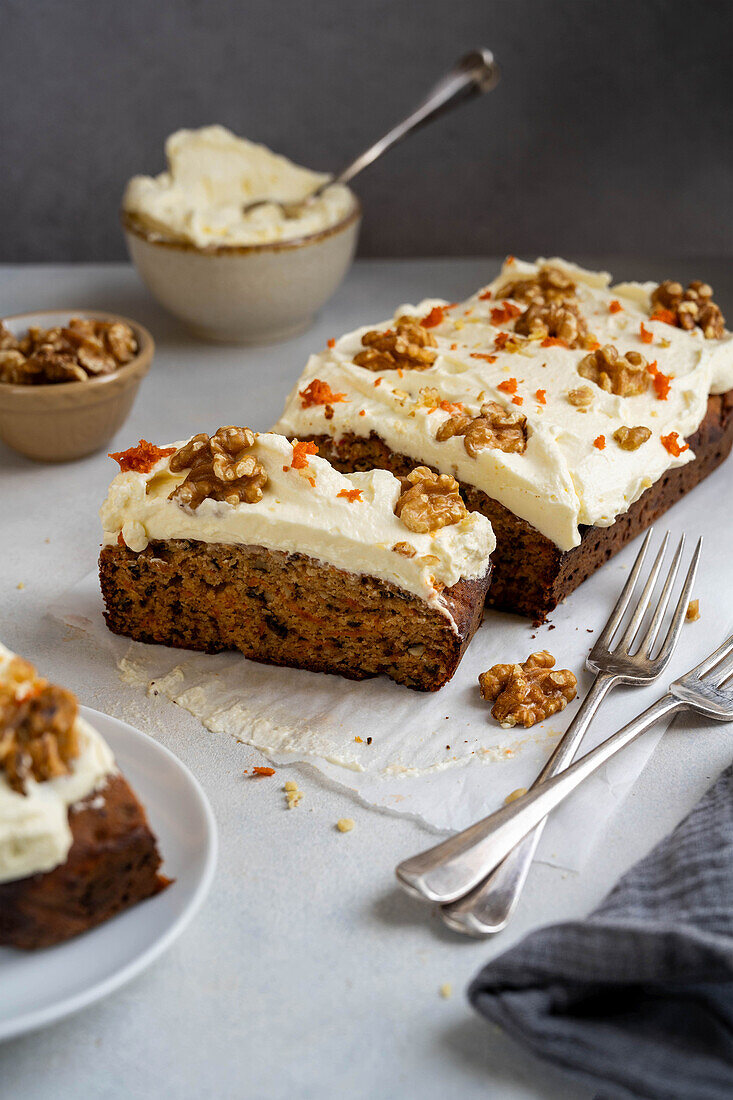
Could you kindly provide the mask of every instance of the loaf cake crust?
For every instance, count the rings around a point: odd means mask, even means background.
[[[497,546],[492,555],[493,573],[486,605],[499,610],[513,612],[542,622],[554,608],[602,565],[711,473],[727,458],[733,444],[733,395],[733,390],[709,397],[705,416],[698,429],[687,441],[695,456],[694,461],[668,471],[608,527],[582,526],[580,546],[564,552],[528,523],[472,485],[460,483],[461,493],[469,509],[479,511],[490,520],[497,537]],[[318,445],[320,453],[338,469],[348,472],[380,467],[401,476],[414,465],[414,458],[392,451],[374,431],[368,438],[347,433],[338,438],[325,435],[307,436]]]
[[[0,884],[0,945],[28,950],[52,946],[86,931],[165,889],[170,881],[158,873],[161,859],[144,810],[124,778],[113,773],[101,791],[95,791],[69,809],[69,824],[73,839],[67,860],[52,870]]]
[[[356,680],[383,674],[409,687],[434,692],[452,677],[470,640],[480,624],[491,568],[479,579],[463,579],[440,593],[450,616],[435,610],[428,603],[388,582],[370,576],[350,573],[299,553],[286,553],[256,546],[201,542],[190,539],[153,540],[140,553],[118,544],[103,546],[99,566],[108,629],[139,641],[199,650],[210,653],[237,648],[248,658],[265,663],[333,673]]]

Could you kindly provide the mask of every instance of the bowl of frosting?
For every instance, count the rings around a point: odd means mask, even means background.
[[[304,330],[341,283],[354,256],[362,212],[355,194],[345,185],[332,185],[294,216],[288,217],[280,203],[298,203],[330,178],[299,166],[259,144],[241,138],[219,125],[191,130],[179,130],[165,141],[167,170],[155,177],[135,176],[128,183],[123,197],[122,221],[130,256],[148,289],[161,304],[201,338],[231,343],[254,344],[282,341]],[[252,210],[245,209],[252,203],[270,199]]]

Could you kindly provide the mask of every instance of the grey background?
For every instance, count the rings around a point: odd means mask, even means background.
[[[505,75],[496,91],[411,138],[357,182],[367,211],[360,252],[386,256],[518,253],[719,256],[733,252],[730,47],[733,16],[731,0],[380,0],[62,0],[0,0],[0,149],[0,257],[1,261],[111,259],[125,255],[116,217],[120,194],[129,175],[163,169],[163,138],[176,128],[219,121],[313,168],[335,169],[390,126],[463,51],[482,43],[493,49]]]

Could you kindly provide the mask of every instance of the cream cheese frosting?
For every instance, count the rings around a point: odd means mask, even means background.
[[[111,751],[99,733],[81,717],[76,718],[76,727],[80,748],[79,755],[70,762],[70,774],[41,782],[31,778],[26,780],[24,793],[13,790],[0,769],[0,883],[17,880],[36,873],[49,871],[66,861],[73,840],[68,820],[69,808],[103,786],[115,769],[114,759]],[[14,654],[0,643],[0,684]],[[17,690],[24,690],[21,683]]]
[[[608,526],[668,470],[694,460],[690,448],[675,457],[661,440],[676,431],[680,442],[694,433],[704,418],[709,394],[722,393],[733,387],[733,341],[729,333],[723,339],[705,339],[700,330],[687,331],[650,318],[650,296],[656,283],[623,283],[612,287],[610,274],[588,271],[560,259],[527,263],[509,258],[495,280],[458,305],[437,298],[399,307],[392,319],[366,325],[332,342],[325,351],[312,356],[287,400],[283,415],[272,430],[301,438],[326,433],[338,439],[349,432],[364,438],[375,432],[392,450],[450,473],[491,496],[566,551],[580,543],[579,525]],[[492,322],[492,311],[503,302],[502,286],[517,278],[532,276],[547,262],[567,272],[576,283],[580,310],[600,345],[613,344],[619,352],[638,351],[672,381],[666,399],[660,399],[653,387],[639,396],[619,397],[578,376],[577,365],[589,351],[526,341],[519,351],[495,349],[498,334],[513,331],[513,323]],[[430,329],[437,341],[437,357],[429,369],[372,371],[356,365],[353,358],[363,349],[361,336],[371,329],[387,329],[404,313],[421,320],[436,306],[443,307],[443,322]],[[463,405],[474,416],[486,400],[526,415],[528,439],[523,455],[489,448],[469,457],[460,435],[438,443],[435,432],[452,414],[440,408],[439,401]],[[347,398],[328,411],[322,406],[306,406],[300,393],[316,378]],[[623,450],[612,437],[621,426],[650,428],[652,437],[635,452]],[[594,397],[586,412],[567,401],[569,390],[589,385]],[[500,385],[516,379],[516,402]],[[641,324],[653,335],[650,344],[641,340]]]
[[[161,458],[149,472],[122,472],[114,478],[100,512],[106,545],[117,543],[120,533],[127,547],[139,553],[152,540],[191,539],[203,542],[262,546],[268,549],[302,554],[351,573],[368,574],[420,597],[455,623],[441,593],[442,586],[450,587],[462,578],[473,579],[485,575],[495,543],[492,526],[484,516],[471,512],[458,523],[425,534],[409,530],[393,512],[401,491],[401,482],[388,472],[379,470],[343,476],[325,460],[310,454],[306,468],[292,468],[293,445],[281,435],[256,433],[252,453],[264,468],[268,479],[260,502],[234,504],[207,498],[193,511],[168,498],[187,473],[171,473],[168,458]],[[411,558],[393,548],[408,542],[416,552]],[[185,439],[171,446],[183,446]]]
[[[133,216],[150,237],[187,242],[199,248],[262,244],[304,237],[336,225],[356,207],[353,193],[344,185],[332,185],[299,216],[289,219],[274,201],[245,214],[244,205],[269,198],[282,202],[299,202],[331,177],[303,168],[263,146],[236,136],[223,126],[215,125],[193,130],[179,130],[167,139],[165,148],[168,170],[155,177],[135,176],[129,181],[123,199],[123,209]]]

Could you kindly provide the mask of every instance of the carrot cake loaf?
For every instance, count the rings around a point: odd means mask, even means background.
[[[316,445],[232,426],[163,448],[141,441],[137,448],[112,456],[121,464],[101,511],[104,535],[99,571],[109,629],[137,640],[214,652],[237,648],[251,659],[361,679],[381,673],[419,690],[438,690],[453,674],[481,618],[495,542],[489,520],[466,509],[453,477],[411,467],[402,481],[383,469],[344,476],[318,455]]]
[[[89,929],[165,888],[169,882],[157,873],[161,862],[145,813],[123,776],[117,771],[112,753],[100,734],[80,716],[73,694],[40,678],[33,666],[0,645],[0,945],[28,949],[51,946]]]
[[[399,308],[390,320],[360,327],[311,357],[274,430],[318,444],[323,455],[344,472],[382,466],[400,476],[416,462],[457,478],[466,504],[491,519],[497,539],[489,604],[540,620],[607,559],[709,473],[727,456],[733,439],[733,342],[708,285],[696,281],[685,288],[676,282],[610,285],[610,275],[587,271],[559,259],[526,264],[509,257],[498,278],[461,304],[432,299]]]

